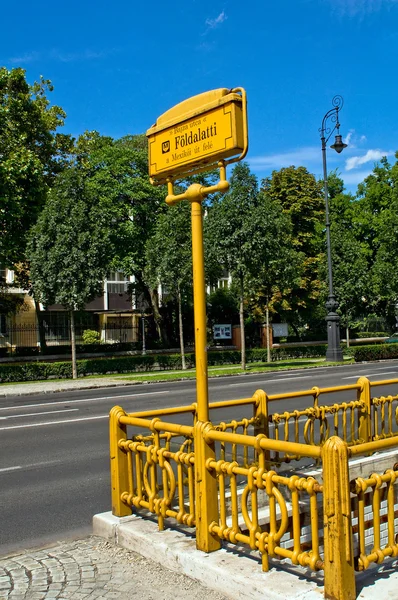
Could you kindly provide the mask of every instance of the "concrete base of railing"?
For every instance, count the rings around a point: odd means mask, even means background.
[[[267,573],[261,572],[261,562],[255,553],[244,552],[242,548],[233,547],[227,544],[220,550],[211,554],[207,554],[196,550],[194,530],[177,528],[159,531],[157,525],[152,519],[133,516],[118,518],[108,512],[93,516],[93,533],[106,539],[115,545],[126,548],[152,560],[173,571],[179,572],[199,581],[203,585],[233,600],[320,600],[323,596],[323,573],[311,573],[304,569],[279,562],[277,568],[273,568]],[[358,598],[365,600],[396,598],[398,586],[398,573],[396,564],[389,562],[357,575]]]

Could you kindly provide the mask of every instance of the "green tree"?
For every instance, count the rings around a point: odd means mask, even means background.
[[[371,289],[368,294],[369,302],[369,310],[385,316],[389,329],[396,329],[396,324],[398,293],[398,281],[394,275],[398,267],[398,161],[392,166],[384,157],[375,167],[372,174],[366,179],[360,190],[363,194],[360,200],[363,215],[365,208],[372,226],[371,230],[372,246]],[[395,156],[398,160],[398,151]]]
[[[313,316],[317,311],[322,285],[319,275],[320,261],[320,255],[324,246],[322,231],[324,227],[324,203],[321,184],[303,167],[290,166],[273,172],[271,176],[262,180],[262,190],[267,197],[280,203],[283,211],[292,221],[292,245],[295,250],[301,253],[302,261],[300,272],[300,277],[292,287],[289,302],[278,305],[278,311],[285,320],[289,322],[298,335],[300,327],[311,323]]]
[[[251,173],[247,163],[238,163],[233,170],[230,182],[230,191],[215,202],[209,210],[205,223],[207,255],[220,263],[224,269],[228,270],[237,284],[239,292],[239,308],[241,336],[242,369],[246,367],[245,344],[244,308],[250,296],[266,288],[270,294],[272,286],[279,287],[287,282],[284,274],[287,257],[292,258],[288,250],[289,242],[288,219],[283,214],[279,203],[259,192],[257,178]]]
[[[216,324],[237,324],[239,317],[238,306],[238,302],[236,297],[232,290],[228,288],[217,288],[209,294],[207,302],[207,313],[209,325],[211,328]]]
[[[350,328],[356,325],[360,314],[363,309],[363,300],[369,293],[369,247],[359,234],[359,225],[357,212],[358,203],[352,195],[344,193],[344,183],[334,171],[329,177],[328,181],[331,228],[331,241],[333,276],[333,288],[338,301],[342,324],[346,326],[346,333],[347,345],[349,345]],[[321,272],[321,277],[324,282],[323,303],[327,299],[327,270],[326,257],[324,253]]]
[[[154,279],[146,280],[146,247],[147,241],[155,231],[158,215],[168,209],[165,203],[166,190],[161,187],[154,187],[150,184],[148,176],[148,163],[147,142],[145,136],[129,136],[116,140],[100,135],[96,132],[87,132],[77,140],[75,152],[75,164],[81,167],[90,193],[95,197],[99,207],[107,214],[113,231],[112,236],[115,249],[112,266],[135,276],[134,291],[138,294],[143,294],[152,309],[159,337],[166,344],[167,336],[159,306],[158,287],[153,285]]]
[[[167,294],[176,300],[178,308],[179,337],[182,362],[182,369],[186,368],[185,357],[182,307],[182,297],[192,286],[192,253],[190,204],[182,202],[158,216],[153,235],[147,239],[146,250],[146,264],[143,276],[151,288],[155,288],[161,283]]]
[[[76,311],[83,309],[86,304],[101,293],[103,280],[109,268],[114,249],[113,245],[111,215],[105,211],[103,206],[99,206],[80,168],[72,167],[59,175],[51,191],[47,202],[31,232],[29,245],[31,288],[34,298],[45,305],[60,304],[69,312],[70,320],[72,351],[73,378],[77,378],[74,316]]]
[[[358,186],[357,199],[355,203],[355,221],[356,237],[366,247],[367,259],[368,280],[367,292],[364,296],[364,308],[365,318],[373,315],[384,316],[391,330],[395,324],[395,314],[398,295],[393,273],[396,266],[396,226],[397,192],[398,181],[397,176],[397,165],[392,166],[385,156],[375,165],[372,173]]]
[[[55,132],[64,123],[65,113],[59,106],[50,106],[47,95],[53,89],[50,81],[42,78],[32,86],[27,83],[24,70],[20,68],[9,70],[1,66],[0,71],[0,225],[1,232],[0,264],[12,268],[25,259],[26,240],[29,229],[35,222],[45,202],[48,189],[57,173],[63,169],[72,142],[70,137]]]

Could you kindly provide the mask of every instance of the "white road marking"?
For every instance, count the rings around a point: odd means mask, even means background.
[[[62,409],[64,410],[47,411],[43,412],[29,413],[18,415],[9,415],[6,417],[0,417],[0,420],[6,420],[16,418],[29,417],[34,416],[38,416],[50,414],[54,414],[68,412],[77,412],[80,410],[78,409]]]
[[[370,377],[375,376],[394,375],[394,374],[397,375],[397,374],[396,370],[395,372],[374,373],[366,373],[359,375],[344,377],[341,379],[357,379],[361,376]]]
[[[57,421],[45,422],[41,423],[21,425],[17,426],[1,427],[0,431],[4,431],[16,429],[23,429],[35,427],[55,425],[74,423],[100,419],[109,419],[109,415],[103,415],[99,416],[88,417],[75,419]]]
[[[119,398],[125,398],[156,395],[163,394],[171,393],[168,391],[159,391],[155,392],[151,392],[138,394],[132,394],[113,396],[99,397],[87,398],[72,400],[61,400],[50,402],[45,403],[27,404],[16,406],[1,407],[0,411],[11,410],[15,410],[21,408],[27,408],[45,406],[64,404],[70,404],[86,402],[92,402],[100,400],[111,400]]]
[[[311,376],[297,376],[295,377],[290,377],[283,379],[282,378],[275,380],[276,379],[258,381],[252,382],[245,382],[232,384],[228,384],[228,387],[238,387],[247,386],[249,383],[255,385],[262,385],[266,383],[278,383],[281,381],[291,381],[294,379],[310,379],[313,377]]]
[[[15,467],[0,468],[0,473],[4,472],[8,472],[21,469],[23,468],[20,466],[13,466]]]
[[[63,461],[57,460],[51,460],[49,461],[42,461],[34,463],[28,463],[25,465],[16,466],[14,467],[0,468],[0,473],[3,472],[9,472],[17,470],[24,470],[32,468],[45,467],[57,465],[58,465]]]

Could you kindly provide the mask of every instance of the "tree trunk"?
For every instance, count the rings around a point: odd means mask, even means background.
[[[164,329],[163,319],[160,313],[159,306],[159,299],[157,290],[153,289],[148,289],[153,313],[153,314],[156,327],[159,338],[166,347],[169,345],[168,337]]]
[[[346,327],[346,343],[347,347],[350,347],[350,332],[348,324]]]
[[[294,323],[292,322],[293,323],[289,323],[289,324],[292,328],[295,334],[299,340],[300,342],[301,340],[301,335],[299,335],[299,333],[298,329]]]
[[[182,315],[182,311],[181,292],[179,286],[178,289],[178,308],[179,328],[180,350],[181,354],[182,368],[184,370],[186,370],[185,352],[184,345],[183,326]]]
[[[71,338],[72,360],[72,377],[73,379],[77,379],[77,372],[76,349],[75,326],[74,311],[70,309],[70,326]]]
[[[46,348],[46,342],[45,329],[44,327],[42,311],[40,309],[40,303],[35,300],[34,300],[36,315],[38,326],[39,341],[40,347],[40,352],[43,353],[43,352]]]
[[[269,305],[268,307],[269,300],[267,295],[266,302],[267,302],[266,307],[266,334],[267,354],[267,362],[270,363],[271,361],[270,339],[269,332]]]
[[[239,309],[240,323],[241,347],[241,366],[242,370],[246,370],[246,358],[245,337],[244,314],[244,295],[243,276],[240,279],[240,305]]]
[[[145,321],[145,314],[142,314],[142,318],[141,322],[142,326],[142,355],[146,355],[146,340]]]

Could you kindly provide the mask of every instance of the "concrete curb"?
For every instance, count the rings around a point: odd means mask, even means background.
[[[95,515],[93,519],[93,534],[105,538],[110,542],[135,552],[160,564],[167,569],[181,573],[199,581],[203,585],[234,600],[276,600],[321,600],[323,592],[323,585],[321,576],[316,580],[307,577],[304,569],[300,569],[300,576],[291,572],[273,569],[267,573],[262,572],[260,562],[242,554],[233,553],[224,548],[210,555],[197,550],[194,536],[174,530],[159,531],[155,522],[135,516],[119,518],[109,512]]]
[[[115,545],[135,552],[160,564],[167,569],[181,573],[199,581],[202,585],[234,600],[321,600],[324,594],[323,573],[314,573],[303,568],[281,563],[280,568],[273,568],[267,573],[262,572],[260,560],[241,551],[226,547],[209,555],[197,550],[193,530],[180,531],[171,529],[159,531],[156,523],[152,520],[134,516],[119,518],[108,512],[93,516],[93,533]],[[357,587],[357,598],[363,600],[372,600],[376,597],[385,600],[398,600],[398,560],[394,559],[383,563],[356,575]]]
[[[50,382],[14,384],[0,388],[0,398],[14,396],[46,394],[69,391],[90,390],[90,389],[122,387],[140,385],[145,382],[137,381],[109,381],[105,380],[78,381],[69,381],[56,383]]]

